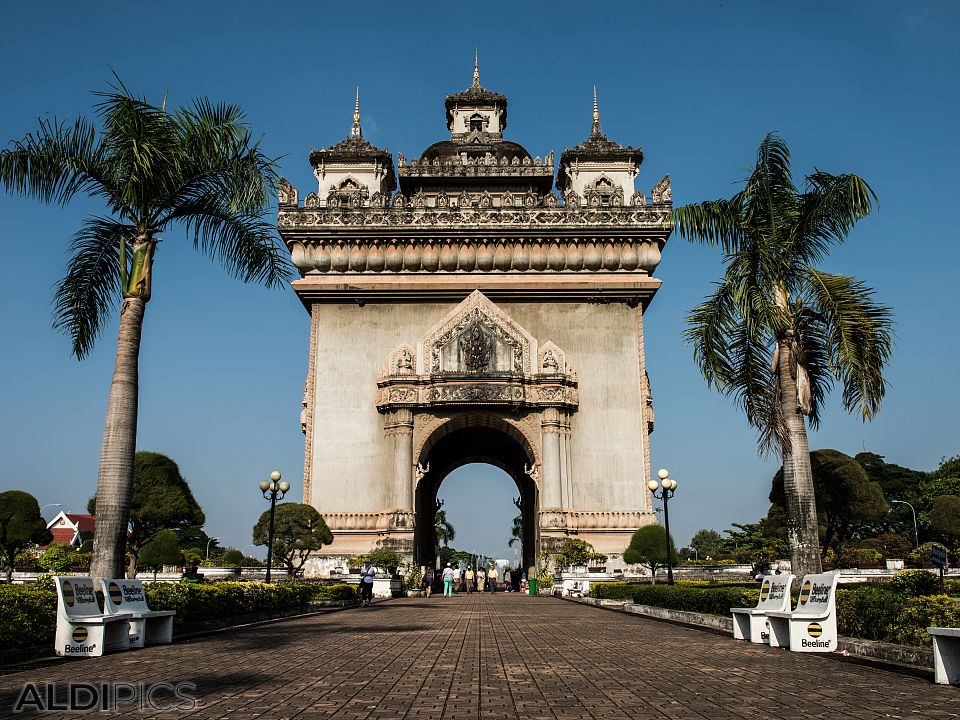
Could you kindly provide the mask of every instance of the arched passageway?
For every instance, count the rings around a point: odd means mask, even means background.
[[[436,432],[424,446],[419,463],[427,471],[417,484],[415,501],[417,521],[414,540],[414,557],[418,564],[432,566],[436,558],[436,542],[433,518],[437,509],[437,497],[441,484],[453,470],[470,463],[486,463],[502,469],[512,478],[519,492],[519,509],[523,520],[522,567],[527,568],[535,564],[537,541],[538,493],[536,482],[526,471],[536,465],[532,449],[523,436],[508,425],[485,416],[471,418],[460,418],[458,422],[448,424]]]

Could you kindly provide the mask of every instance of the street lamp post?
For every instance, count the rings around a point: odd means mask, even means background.
[[[919,548],[919,540],[917,523],[916,514],[914,506],[910,503],[906,501],[898,500],[891,500],[892,503],[904,504],[908,506],[911,510],[913,515],[913,519],[915,534],[915,548]]]
[[[663,500],[665,536],[668,577],[668,585],[674,585],[672,562],[672,551],[670,539],[668,504],[668,500],[673,496],[678,485],[676,481],[669,478],[668,470],[661,468],[658,472],[659,481],[652,479],[646,483],[654,498]],[[660,495],[655,491],[661,489]]]
[[[209,560],[210,542],[219,542],[220,538],[214,537],[209,537],[206,546],[206,559]]]
[[[42,516],[45,509],[49,507],[62,507],[62,504],[58,503],[50,503],[52,504],[47,504],[41,507],[39,511],[40,515]]]
[[[270,516],[268,536],[268,553],[267,557],[266,582],[271,582],[272,553],[273,549],[275,508],[277,500],[283,498],[285,494],[290,488],[289,482],[281,481],[281,475],[280,471],[274,470],[270,476],[270,480],[264,480],[260,482],[258,486],[262,493],[264,498],[270,500],[271,505],[270,510]]]

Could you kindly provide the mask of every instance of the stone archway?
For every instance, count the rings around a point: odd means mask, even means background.
[[[437,509],[437,496],[441,485],[453,470],[470,463],[486,463],[502,469],[515,481],[519,494],[519,509],[523,520],[522,567],[527,568],[535,565],[538,540],[539,494],[537,466],[539,454],[525,435],[503,418],[490,413],[476,414],[471,413],[453,416],[435,428],[423,444],[417,458],[415,503],[417,522],[414,534],[413,551],[415,562],[432,567],[435,559],[435,527],[430,521]]]

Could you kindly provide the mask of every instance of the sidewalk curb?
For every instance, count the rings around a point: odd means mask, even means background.
[[[840,636],[838,640],[838,652],[823,654],[828,657],[860,660],[882,665],[894,671],[933,677],[933,653],[931,649],[893,644]],[[637,615],[725,635],[732,636],[732,618],[631,603],[624,601],[589,598],[575,598],[565,597],[561,599],[604,609]]]

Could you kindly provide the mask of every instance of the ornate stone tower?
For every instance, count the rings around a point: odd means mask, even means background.
[[[310,350],[302,419],[306,440],[303,499],[321,511],[336,538],[327,559],[314,563],[314,573],[341,557],[390,546],[428,565],[434,558],[433,518],[439,486],[452,469],[471,462],[487,462],[503,469],[517,482],[524,524],[524,565],[534,565],[538,547],[550,548],[567,536],[579,536],[610,556],[615,568],[633,530],[654,520],[647,484],[653,412],[644,354],[643,315],[661,282],[652,277],[671,229],[669,178],[655,185],[650,202],[633,187],[643,156],[640,149],[618,145],[602,133],[595,95],[593,125],[588,140],[562,153],[557,169],[551,151],[542,160],[506,138],[507,98],[482,87],[476,65],[471,87],[445,99],[448,136],[411,160],[375,147],[362,137],[358,105],[348,138],[309,157],[320,185],[299,204],[297,191],[285,182],[279,196],[279,228],[302,277],[292,285],[311,317]]]

